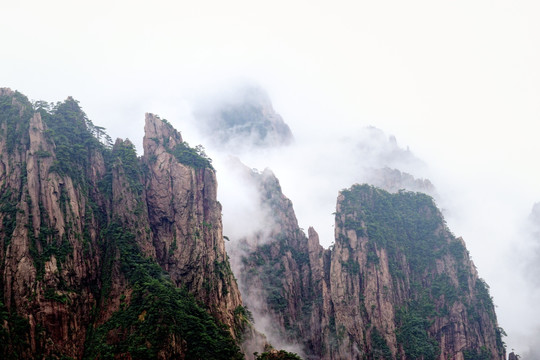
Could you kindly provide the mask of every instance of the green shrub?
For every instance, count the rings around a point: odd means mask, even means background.
[[[213,169],[212,161],[206,154],[203,147],[199,145],[194,148],[190,147],[187,142],[182,142],[174,147],[173,149],[168,149],[169,152],[174,155],[179,162],[183,164],[187,165],[196,169],[200,169],[207,168]]]
[[[153,260],[143,256],[136,245],[134,235],[128,232],[117,223],[113,223],[105,230],[103,235],[112,248],[109,254],[115,254],[115,248],[119,251],[121,266],[133,289],[130,302],[118,311],[105,323],[90,331],[86,344],[84,359],[110,359],[127,353],[134,359],[156,358],[158,351],[167,347],[173,336],[178,344],[185,342],[185,357],[191,359],[243,359],[242,355],[227,329],[221,325],[184,289],[178,289],[170,280],[165,272]],[[118,341],[112,342],[108,340],[111,333],[117,334]]]
[[[391,351],[385,339],[379,332],[376,327],[373,327],[371,334],[371,344],[372,350],[371,352],[374,360],[392,360],[393,358]]]

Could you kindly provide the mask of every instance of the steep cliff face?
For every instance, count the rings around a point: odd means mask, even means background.
[[[404,192],[393,194],[365,185],[343,190],[338,198],[335,229],[336,239],[332,248],[326,251],[320,246],[316,232],[309,228],[307,238],[298,227],[290,202],[282,195],[275,177],[259,176],[262,201],[274,211],[278,225],[263,245],[258,239],[244,239],[243,246],[247,251],[239,277],[246,303],[254,312],[275,319],[276,329],[284,339],[302,344],[305,358],[344,359],[505,359],[505,351],[487,285],[479,279],[462,240],[453,236],[430,197],[424,194]]]
[[[209,160],[183,143],[179,135],[171,126],[152,115],[147,115],[144,158],[137,158],[133,144],[119,139],[111,149],[98,140],[103,134],[103,129],[95,126],[87,119],[75,100],[70,98],[53,106],[38,102],[36,111],[24,96],[4,88],[0,92],[0,285],[1,358],[181,358],[216,358],[230,359],[243,357],[234,339],[240,335],[246,321],[240,297],[224,248],[221,226],[221,209],[216,200],[215,176]]]
[[[4,354],[29,358],[40,353],[61,353],[73,357],[80,356],[86,334],[86,328],[97,300],[93,286],[99,286],[100,264],[98,237],[98,220],[92,210],[91,188],[97,187],[98,178],[103,175],[105,166],[101,155],[91,142],[85,150],[82,162],[67,173],[64,165],[58,162],[64,156],[65,144],[55,144],[40,113],[35,113],[27,99],[19,93],[4,90],[0,97],[2,112],[0,144],[2,161],[0,177],[2,198],[2,257],[1,261],[3,301],[7,310],[3,315],[8,321],[7,331],[3,328],[5,343]],[[70,99],[56,109],[60,122],[74,110],[75,103]],[[85,172],[85,183],[79,183],[76,175]]]
[[[267,228],[251,237],[231,244],[231,253],[243,259],[234,270],[238,275],[242,294],[244,301],[256,319],[265,319],[259,323],[255,323],[256,328],[265,333],[271,342],[290,345],[298,342],[299,336],[305,336],[304,340],[314,348],[324,348],[326,339],[324,333],[329,321],[325,311],[330,304],[322,302],[313,308],[313,313],[306,313],[306,309],[311,309],[313,299],[327,290],[325,269],[329,267],[330,253],[319,245],[318,237],[314,230],[310,228],[310,239],[306,238],[299,226],[290,200],[282,194],[280,184],[271,171],[266,170],[260,174],[246,169],[259,187],[262,203],[268,207],[269,215]],[[289,346],[291,350],[302,353],[297,347]]]
[[[222,234],[221,206],[217,201],[217,183],[215,173],[209,161],[203,155],[202,150],[191,149],[182,139],[180,134],[170,125],[151,114],[146,114],[144,145],[144,164],[148,171],[146,179],[147,201],[158,263],[168,272],[176,286],[184,286],[200,300],[209,306],[213,315],[225,324],[231,327],[235,324],[234,310],[242,304],[235,280],[228,261]]]
[[[244,336],[252,341],[243,345],[248,354],[261,350],[265,340],[249,327],[250,314],[244,306],[224,248],[220,204],[216,201],[217,183],[212,163],[201,147],[191,148],[168,122],[148,113],[146,117],[143,157],[137,157],[133,144],[127,140],[109,141],[101,128],[93,125],[72,97],[53,106],[42,102],[31,104],[25,96],[7,89],[0,89],[0,342],[0,358],[237,359],[244,358],[238,345]],[[283,195],[278,181],[269,170],[262,173],[247,170],[267,210],[267,227],[252,237],[236,242],[236,255],[243,254],[238,270],[245,302],[255,315],[265,317],[272,326],[262,327],[270,340],[299,344],[306,359],[503,359],[505,352],[487,285],[478,277],[462,240],[453,236],[429,196],[406,192],[391,193],[368,186],[356,185],[339,193],[335,221],[335,244],[328,250],[321,248],[316,230],[309,228],[307,237],[299,227],[290,200]],[[285,352],[269,351],[277,357]]]
[[[441,215],[430,198],[426,195],[403,192],[394,195],[368,186],[354,186],[349,190],[343,190],[338,200],[336,222],[336,242],[333,252],[330,279],[331,284],[343,284],[343,288],[331,293],[335,304],[343,301],[343,296],[352,294],[352,301],[365,309],[365,313],[359,316],[353,307],[335,307],[337,322],[340,314],[347,333],[352,317],[362,318],[367,325],[365,347],[374,349],[380,338],[384,339],[392,356],[404,358],[446,358],[450,356],[459,359],[489,354],[489,358],[504,358],[505,351],[501,339],[501,330],[497,325],[494,308],[485,283],[478,277],[474,266],[468,256],[463,240],[454,237],[446,227]],[[357,338],[349,337],[352,346]]]

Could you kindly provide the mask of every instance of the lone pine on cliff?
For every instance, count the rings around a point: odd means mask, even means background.
[[[453,236],[429,196],[405,192],[393,194],[363,184],[340,192],[336,214],[336,241],[333,249],[323,249],[313,228],[306,237],[298,226],[291,202],[281,193],[279,182],[272,174],[257,178],[263,196],[277,221],[271,242],[260,246],[251,244],[253,250],[244,258],[241,277],[244,299],[257,290],[266,293],[266,304],[258,305],[243,301],[226,252],[222,233],[221,204],[216,200],[217,180],[211,161],[200,148],[191,148],[168,122],[146,113],[144,155],[138,158],[132,143],[127,140],[110,141],[103,128],[93,125],[73,98],[53,105],[42,102],[31,103],[23,94],[7,89],[0,90],[0,357],[7,359],[49,358],[54,359],[238,359],[254,357],[245,349],[264,349],[264,337],[253,330],[247,305],[270,316],[284,337],[300,345],[307,359],[505,359],[505,350],[487,286],[477,275],[462,240]],[[258,356],[286,358],[299,358],[284,351],[270,351]]]

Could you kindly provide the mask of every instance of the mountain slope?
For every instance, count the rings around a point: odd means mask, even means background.
[[[306,237],[298,226],[290,201],[284,197],[274,176],[252,174],[258,179],[262,201],[275,215],[276,226],[263,243],[259,237],[247,238],[239,242],[245,251],[239,279],[245,301],[257,316],[271,318],[277,325],[274,329],[284,339],[301,344],[306,358],[335,359],[347,358],[360,359],[505,359],[505,350],[501,338],[503,331],[498,327],[493,304],[486,285],[478,276],[462,240],[453,236],[430,197],[421,193],[401,192],[394,194],[366,185],[356,185],[340,193],[336,210],[335,243],[328,251],[320,247],[317,233],[310,228]]]
[[[112,149],[99,142],[103,129],[92,125],[73,98],[52,106],[39,102],[36,112],[25,96],[4,88],[0,92],[0,196],[2,200],[0,215],[1,315],[3,322],[0,332],[3,358],[179,358],[243,358],[235,338],[241,334],[246,321],[241,316],[242,302],[225,252],[221,230],[221,209],[215,198],[216,179],[209,160],[183,143],[181,137],[170,125],[149,113],[146,118],[146,126],[145,157],[138,159],[130,141],[117,141]],[[190,154],[189,160],[177,152],[178,143]],[[194,165],[193,161],[201,162],[204,166]]]
[[[143,157],[138,157],[130,140],[117,140],[113,145],[102,129],[91,123],[73,98],[53,105],[42,102],[31,104],[23,94],[0,88],[0,339],[0,358],[106,359],[240,359],[256,351],[266,350],[260,357],[297,356],[263,346],[266,339],[251,328],[251,316],[242,299],[225,250],[220,203],[216,201],[217,183],[212,163],[201,147],[191,148],[168,122],[152,114],[146,115]],[[321,247],[316,231],[310,227],[307,237],[298,225],[291,201],[283,195],[278,179],[269,171],[259,172],[246,170],[266,210],[266,227],[254,235],[232,243],[235,267],[245,302],[257,318],[266,317],[269,340],[297,344],[305,357],[312,359],[504,359],[505,351],[488,287],[478,276],[463,242],[449,231],[440,212],[428,195],[401,191],[394,194],[366,185],[355,185],[339,194],[335,217],[335,243],[329,250]],[[408,180],[399,172],[396,182]]]

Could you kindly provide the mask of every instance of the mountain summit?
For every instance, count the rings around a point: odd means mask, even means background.
[[[273,227],[262,229],[232,245],[231,253],[240,254],[242,261],[236,263],[235,270],[245,302],[257,319],[267,319],[262,325],[254,324],[274,337],[270,339],[298,345],[307,359],[457,359],[462,360],[505,359],[504,332],[498,325],[494,306],[486,283],[479,278],[462,239],[454,236],[447,227],[432,198],[425,194],[402,191],[393,194],[369,185],[355,185],[340,192],[335,215],[335,243],[328,249],[321,248],[316,230],[309,227],[307,237],[299,227],[291,202],[282,193],[278,180],[268,171],[259,173],[245,169],[258,187],[261,205],[272,217]]]

